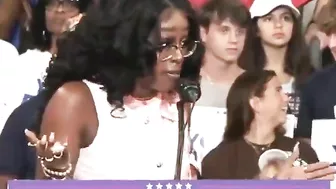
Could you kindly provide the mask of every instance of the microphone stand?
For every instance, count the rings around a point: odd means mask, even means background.
[[[175,173],[174,179],[177,180],[181,180],[182,161],[183,157],[184,148],[185,130],[185,122],[184,118],[185,110],[184,105],[187,103],[194,103],[199,99],[201,95],[201,91],[200,86],[198,82],[196,82],[185,80],[180,80],[180,82],[178,86],[178,92],[180,96],[180,100],[177,104],[178,114],[178,144],[177,155]]]
[[[178,139],[178,143],[177,156],[175,174],[174,179],[177,180],[181,180],[182,161],[184,148],[185,131],[184,124],[184,107],[185,103],[183,101],[179,101],[177,104],[178,114],[178,132],[179,130]]]

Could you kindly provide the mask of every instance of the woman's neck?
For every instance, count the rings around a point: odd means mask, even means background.
[[[54,35],[52,35],[51,38],[51,45],[49,51],[51,54],[56,54],[57,52],[57,41],[58,37]]]
[[[284,69],[286,62],[286,58],[287,46],[276,48],[278,47],[267,46],[269,45],[263,45],[264,51],[266,56],[266,60],[265,68],[263,69],[269,70],[273,70],[277,75],[282,83],[288,83],[291,79],[292,76],[286,73],[285,73]]]
[[[235,62],[226,62],[215,57],[207,53],[206,52],[201,72],[201,75],[206,78],[209,79],[213,82],[221,84],[232,84],[233,82],[244,70],[242,69],[238,66],[237,61]]]
[[[281,69],[282,71],[285,65],[285,61],[287,49],[287,46],[276,48],[278,47],[274,47],[267,45],[263,45],[264,53],[265,51],[266,61],[265,59],[266,63],[265,68],[267,69],[272,68],[272,70],[274,69],[278,70]]]
[[[275,133],[273,127],[268,123],[264,122],[259,122],[254,120],[251,124],[250,131],[243,137],[250,142],[261,145],[269,144],[273,142],[275,139]]]
[[[149,79],[147,81],[146,77],[145,79],[139,79],[136,83],[135,88],[132,94],[132,96],[138,99],[141,99],[148,100],[156,96],[157,95],[157,91],[153,90],[150,86],[151,86]]]

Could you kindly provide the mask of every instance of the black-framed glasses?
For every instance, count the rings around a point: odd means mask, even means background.
[[[47,10],[56,10],[61,7],[63,11],[67,12],[71,12],[77,10],[78,8],[78,4],[80,0],[47,0],[46,7]]]
[[[186,40],[182,42],[179,45],[167,42],[168,43],[164,43],[158,46],[159,57],[162,61],[166,61],[171,59],[177,52],[178,49],[184,58],[189,57],[194,53],[197,48],[197,47],[200,42],[201,41],[187,40]]]

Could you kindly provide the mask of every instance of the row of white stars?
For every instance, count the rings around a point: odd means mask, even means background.
[[[156,186],[156,189],[164,189],[163,186],[163,184],[162,186],[159,182],[158,184],[154,186],[155,188]],[[183,185],[179,183],[175,184],[176,189],[182,189]],[[185,186],[185,189],[192,189],[192,185],[189,183],[188,182]],[[173,185],[169,183],[166,185],[166,189],[173,189]],[[150,182],[149,184],[146,185],[147,189],[153,189],[153,186]]]

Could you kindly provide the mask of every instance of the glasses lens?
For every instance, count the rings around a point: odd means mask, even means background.
[[[161,60],[166,60],[170,58],[176,54],[177,53],[181,53],[183,57],[188,57],[192,55],[195,51],[197,47],[197,42],[193,41],[185,41],[178,47],[175,45],[167,45],[161,48],[160,50],[160,54],[159,56]]]
[[[188,57],[192,55],[195,51],[197,47],[197,42],[193,41],[188,41],[184,44],[183,45],[181,49],[182,54],[184,57]]]
[[[171,58],[174,54],[175,52],[176,54],[176,48],[175,48],[172,46],[167,46],[163,48],[162,49],[160,53],[160,58],[161,60],[165,60]]]

